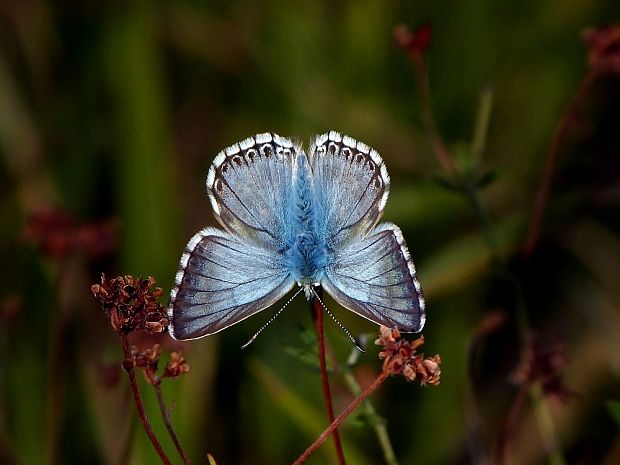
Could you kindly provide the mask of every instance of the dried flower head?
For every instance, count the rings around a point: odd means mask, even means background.
[[[142,369],[146,379],[151,384],[156,385],[162,382],[156,374],[158,366],[160,354],[160,348],[159,344],[155,344],[152,348],[148,348],[142,351],[138,350],[136,346],[131,346],[131,359],[124,362],[133,367]]]
[[[591,28],[584,31],[583,37],[589,47],[589,51],[588,60],[590,65],[595,71],[614,74],[620,77],[620,25],[614,24],[609,26],[596,29]]]
[[[48,208],[31,215],[27,223],[24,233],[24,238],[39,247],[46,256],[56,259],[66,257],[72,253],[77,252],[88,258],[98,258],[109,254],[116,248],[116,223],[112,221],[106,221],[81,224],[68,212],[59,208]]]
[[[416,354],[416,350],[425,343],[423,336],[413,341],[409,341],[402,338],[397,328],[391,329],[382,325],[380,328],[380,336],[374,343],[383,346],[383,350],[379,354],[379,358],[383,359],[383,371],[391,375],[402,375],[409,381],[419,380],[422,385],[430,384],[435,385],[439,385],[441,371],[440,366],[442,358],[438,355],[425,359],[423,354]]]
[[[542,340],[532,335],[527,340],[523,351],[522,360],[510,376],[511,381],[518,385],[528,385],[538,381],[542,384],[543,390],[546,394],[554,395],[563,399],[567,399],[575,395],[564,383],[561,372],[568,362],[563,345],[556,340]]]
[[[190,371],[190,366],[183,356],[182,352],[180,351],[178,352],[172,352],[170,355],[170,359],[167,364],[165,368],[163,373],[162,378],[175,378],[180,376]]]
[[[432,26],[428,24],[421,26],[413,32],[406,26],[400,23],[394,30],[394,36],[397,45],[412,54],[422,55],[430,46],[432,41]]]
[[[151,334],[165,332],[168,326],[168,320],[165,307],[156,300],[162,295],[162,288],[154,287],[155,279],[151,277],[145,279],[128,275],[114,278],[108,280],[102,274],[101,283],[92,285],[91,291],[109,317],[111,325],[116,332],[126,334],[137,330],[141,330]]]

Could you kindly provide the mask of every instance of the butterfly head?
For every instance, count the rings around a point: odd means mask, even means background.
[[[315,295],[315,291],[312,289],[321,285],[318,283],[307,284],[303,284],[298,282],[298,285],[303,288],[305,297],[307,301],[311,301]]]

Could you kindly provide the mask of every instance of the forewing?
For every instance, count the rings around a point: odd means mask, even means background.
[[[332,131],[315,138],[310,148],[310,159],[316,198],[319,210],[318,214],[320,230],[324,232],[328,245],[333,246],[341,245],[358,235],[364,236],[375,226],[381,216],[388,197],[390,181],[386,168],[379,154],[368,146],[351,138]]]
[[[418,332],[422,330],[425,320],[425,304],[414,266],[399,228],[391,223],[382,223],[364,238],[359,238],[335,254],[331,265],[327,267],[324,278],[321,282],[324,288],[339,304],[376,323],[390,327],[396,326],[403,332]]]
[[[289,212],[288,203],[291,197],[292,171],[293,160],[297,149],[290,140],[270,133],[256,135],[225,149],[216,156],[207,176],[207,190],[216,217],[227,230],[238,234],[253,242],[263,245],[281,246]]]
[[[290,290],[294,283],[276,255],[254,245],[239,242],[235,237],[226,232],[213,228],[205,228],[190,240],[182,257],[169,303],[170,334],[177,339],[194,339],[212,334],[241,321],[273,304]]]

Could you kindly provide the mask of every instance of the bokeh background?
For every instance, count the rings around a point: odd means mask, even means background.
[[[335,129],[374,146],[384,158],[394,181],[384,218],[401,226],[415,261],[428,304],[425,351],[443,357],[441,386],[425,387],[390,378],[371,399],[387,427],[399,464],[497,463],[500,448],[507,464],[620,464],[620,130],[620,66],[602,70],[588,60],[593,45],[583,40],[584,30],[620,21],[620,11],[615,0],[311,2],[266,1],[54,2],[0,2],[0,253],[4,268],[0,269],[0,463],[11,465],[68,464],[158,464],[138,422],[123,371],[120,343],[89,291],[101,274],[154,276],[168,294],[184,244],[199,228],[214,224],[203,181],[214,155],[222,148],[258,132],[272,131],[305,139]],[[171,350],[183,349],[192,371],[163,385],[175,428],[195,464],[205,464],[210,452],[220,465],[291,463],[326,426],[308,306],[300,298],[244,352],[239,348],[277,308],[272,309],[216,336],[179,345],[163,334],[160,338],[133,337],[137,345],[161,343],[164,361]],[[452,187],[436,158],[421,120],[421,108],[408,51],[395,46],[394,28],[402,22],[413,29],[429,23],[433,44],[422,55],[428,66],[432,108],[442,137],[462,172],[477,174],[469,196]],[[341,428],[348,464],[385,464],[370,418],[359,411]],[[370,344],[351,371],[363,387],[381,370],[373,342],[378,329],[327,300],[334,312],[355,335],[367,334]],[[526,254],[523,248],[552,140],[564,124],[538,241]],[[484,150],[472,155],[471,145],[482,95],[493,96]],[[336,359],[343,367],[352,349],[344,334],[327,320],[327,334]],[[172,458],[175,453],[165,434],[150,385],[141,384],[152,422]],[[339,370],[331,375],[337,412],[353,399]],[[336,463],[329,441],[307,463]],[[619,40],[604,50],[613,64],[620,53]]]

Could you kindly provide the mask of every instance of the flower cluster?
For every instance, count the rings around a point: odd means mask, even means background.
[[[90,259],[96,259],[110,254],[115,250],[117,241],[116,237],[117,227],[115,221],[106,221],[81,224],[67,211],[57,208],[50,208],[37,212],[29,217],[24,233],[24,239],[38,246],[46,256],[57,259],[65,257],[73,253],[77,252]]]
[[[402,338],[397,328],[392,329],[381,325],[380,330],[380,337],[374,343],[383,346],[383,350],[379,354],[379,358],[383,359],[383,371],[391,375],[403,375],[409,382],[418,379],[421,385],[431,384],[432,385],[438,385],[440,381],[441,368],[440,370],[441,358],[438,354],[429,358],[424,358],[423,354],[416,354],[416,350],[425,343],[423,336],[411,342]]]
[[[136,330],[141,330],[151,334],[165,332],[169,324],[165,307],[157,300],[162,294],[162,288],[153,288],[155,281],[152,277],[145,279],[128,275],[114,278],[109,280],[102,274],[101,283],[92,285],[91,291],[109,317],[112,328],[118,333],[127,334]]]
[[[156,344],[151,348],[140,351],[133,345],[131,349],[131,359],[127,361],[132,367],[141,368],[147,380],[150,384],[157,385],[165,378],[176,378],[190,371],[190,366],[183,356],[181,352],[172,352],[169,361],[163,371],[162,375],[158,377],[157,373],[160,355],[160,345]]]
[[[615,74],[616,76],[620,75],[620,25],[617,24],[597,29],[592,28],[585,31],[583,35],[584,39],[589,47],[589,54],[588,58],[590,66],[596,71]]]
[[[510,377],[511,381],[515,384],[520,385],[529,385],[535,382],[540,382],[545,394],[554,395],[561,399],[566,400],[574,396],[576,394],[566,386],[561,375],[561,370],[566,366],[568,362],[563,345],[557,341],[544,340],[530,335],[525,345],[521,361]]]
[[[422,26],[413,32],[411,32],[407,26],[400,24],[394,29],[394,35],[397,46],[407,51],[414,56],[414,54],[421,55],[430,47],[432,40],[432,28],[429,24]]]

